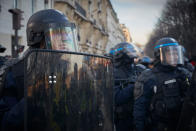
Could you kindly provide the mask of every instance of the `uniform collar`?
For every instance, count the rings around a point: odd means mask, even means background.
[[[173,67],[168,65],[163,65],[159,63],[160,64],[156,64],[158,65],[154,68],[157,68],[158,71],[167,72],[173,71],[177,70],[177,67]]]

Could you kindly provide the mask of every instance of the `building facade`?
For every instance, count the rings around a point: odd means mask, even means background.
[[[125,35],[126,42],[132,42],[132,40],[129,30],[125,25],[126,24],[120,24],[121,27],[123,31],[124,37]]]
[[[125,37],[123,33],[119,23],[119,18],[118,20],[117,15],[112,7],[111,3],[110,2],[109,0],[108,2],[108,7],[110,8],[107,8],[107,17],[108,15],[107,19],[108,31],[109,36],[108,41],[106,48],[106,53],[109,53],[110,49],[116,45],[117,44],[121,42],[125,41]]]
[[[54,8],[59,10],[63,12],[68,18],[70,21],[76,24],[78,41],[80,47],[80,51],[82,52],[95,54],[99,54],[104,55],[102,54],[108,53],[109,49],[114,45],[125,40],[124,36],[117,17],[115,12],[109,0],[55,0]]]
[[[109,52],[110,48],[120,42],[125,41],[125,37],[124,37],[122,29],[120,26],[119,21],[115,12],[111,4],[110,0],[1,0],[0,3],[1,10],[0,11],[0,44],[6,47],[7,49],[3,55],[11,55],[12,51],[12,45],[14,41],[14,31],[12,28],[12,14],[8,12],[9,9],[14,8],[18,8],[24,11],[23,17],[24,19],[22,22],[24,26],[19,31],[19,45],[25,45],[25,48],[27,48],[26,35],[26,24],[30,16],[35,12],[39,10],[45,9],[52,8],[62,11],[68,18],[70,22],[75,23],[76,27],[76,39],[78,43],[79,47],[79,51],[82,52],[94,54],[98,54],[102,55]]]
[[[32,14],[40,10],[45,9],[52,8],[53,6],[53,0],[0,0],[0,40],[0,44],[7,48],[5,52],[6,53],[4,53],[0,55],[7,55],[11,56],[12,52],[12,45],[14,42],[14,38],[15,34],[12,26],[12,14],[7,10],[17,8],[23,11],[24,11],[23,16],[24,20],[21,21],[22,25],[25,25],[19,30],[18,31],[18,37],[19,35],[18,44],[20,45],[24,45],[26,49],[27,48],[26,31],[26,25],[29,18]]]

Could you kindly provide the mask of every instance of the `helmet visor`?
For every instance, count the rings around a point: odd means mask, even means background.
[[[47,48],[50,49],[54,50],[69,51],[76,51],[76,49],[74,41],[74,36],[72,28],[68,26],[59,26],[57,27],[50,27],[45,33],[45,39],[47,44]]]
[[[138,57],[138,53],[133,46],[128,46],[130,45],[124,47],[125,49],[126,54],[131,58],[137,58]]]
[[[159,48],[160,52],[160,59],[162,64],[167,65],[175,66],[179,65],[184,64],[184,59],[183,55],[182,46],[166,46]]]

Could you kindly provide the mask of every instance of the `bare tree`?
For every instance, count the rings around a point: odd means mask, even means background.
[[[150,56],[152,57],[153,55],[153,50],[152,50],[156,41],[162,37],[166,36],[175,38],[180,44],[184,46],[187,51],[187,55],[190,56],[194,53],[196,56],[196,0],[171,0],[166,3],[166,4],[161,16],[158,21],[154,30],[145,48],[145,53]]]

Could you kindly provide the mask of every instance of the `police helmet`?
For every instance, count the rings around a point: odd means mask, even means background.
[[[45,9],[47,10],[42,10],[37,12],[30,17],[27,24],[27,30],[26,28],[28,46],[37,48],[38,47],[39,47],[41,42],[44,40],[46,49],[63,50],[73,51],[75,50],[74,35],[72,24],[68,21],[67,17],[61,12],[57,10],[53,9]]]
[[[184,56],[183,52],[182,47],[174,38],[168,37],[164,37],[166,38],[162,38],[156,42],[154,49],[154,53],[155,59],[160,60],[162,65],[168,65],[175,66],[179,64],[184,64]]]
[[[129,62],[133,62],[134,58],[137,58],[138,56],[137,52],[135,48],[132,43],[123,42],[118,44],[116,46],[110,50],[110,54],[112,55],[114,61],[117,62],[127,62],[125,63]]]

